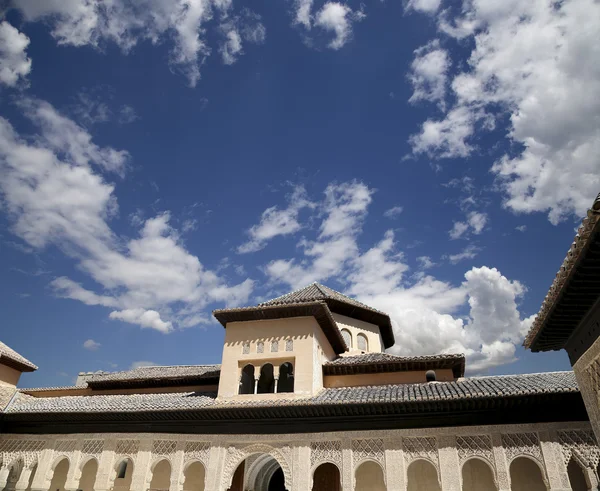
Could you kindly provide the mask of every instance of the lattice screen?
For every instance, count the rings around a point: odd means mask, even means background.
[[[384,464],[384,449],[383,440],[379,439],[366,439],[362,440],[353,440],[352,444],[353,456],[353,463],[355,464],[366,459],[372,459]]]
[[[104,445],[104,441],[97,439],[95,440],[84,440],[82,448],[82,453],[90,455],[98,455],[102,453]]]
[[[60,440],[56,442],[55,450],[57,453],[68,452],[74,451],[76,447],[77,441],[75,440]]]
[[[176,449],[177,442],[172,440],[155,440],[153,443],[153,453],[156,455],[168,455],[174,453]]]
[[[438,462],[438,458],[437,441],[435,437],[407,437],[402,439],[403,446],[408,462],[409,462],[419,457],[425,457],[436,463]]]
[[[471,436],[458,436],[456,440],[457,449],[459,456],[459,460],[462,462],[472,456],[484,456],[490,463],[494,464],[493,448],[490,435],[473,435]]]
[[[535,433],[514,433],[510,434],[502,434],[502,443],[506,453],[509,462],[519,455],[526,454],[534,457],[542,462],[541,450],[538,435]]]
[[[318,463],[326,462],[332,462],[336,464],[341,468],[342,457],[341,454],[341,441],[323,441],[321,442],[315,442],[311,443],[311,467]]]
[[[185,460],[200,460],[206,467],[208,464],[208,459],[210,448],[210,444],[203,442],[187,442],[185,448]]]
[[[132,440],[128,439],[126,440],[118,440],[116,447],[116,454],[121,455],[132,455],[137,454],[139,447],[139,440]]]
[[[577,430],[571,431],[559,431],[558,435],[561,446],[562,453],[565,464],[567,466],[572,454],[576,450],[578,454],[587,460],[587,461],[593,468],[597,467],[600,460],[600,449],[597,444],[594,436],[593,431]]]

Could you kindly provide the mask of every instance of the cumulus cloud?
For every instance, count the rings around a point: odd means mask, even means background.
[[[266,29],[261,21],[261,17],[246,10],[243,16],[239,16],[222,23],[220,27],[222,32],[223,40],[220,47],[220,52],[222,57],[223,63],[230,65],[236,62],[239,57],[243,54],[243,42],[249,42],[257,44],[261,44],[265,41],[266,35]]]
[[[311,29],[311,11],[313,3],[313,0],[295,0],[295,12],[294,23],[303,25],[307,29]]]
[[[476,257],[480,250],[480,248],[472,244],[471,244],[466,247],[460,252],[456,254],[444,255],[443,258],[449,260],[451,264],[456,264],[464,260],[472,259]]]
[[[100,348],[101,344],[92,339],[87,339],[89,340],[84,341],[83,346],[86,350],[94,351]]]
[[[449,232],[450,239],[457,239],[463,237],[468,231],[477,235],[481,234],[488,220],[488,217],[486,213],[472,211],[467,214],[465,222],[458,221],[453,223],[453,227]]]
[[[442,0],[411,0],[407,3],[406,10],[413,10],[424,13],[431,14],[435,13],[439,8]]]
[[[267,243],[275,237],[289,235],[299,231],[302,227],[298,220],[300,211],[305,208],[314,208],[314,204],[307,197],[305,188],[302,186],[295,186],[293,191],[289,198],[288,208],[280,209],[276,206],[270,207],[263,212],[259,223],[249,228],[247,232],[249,240],[238,247],[237,252],[244,253],[255,252],[265,247]]]
[[[454,65],[466,68],[454,75],[450,83],[456,101],[440,119],[429,118],[409,140],[415,154],[425,153],[432,157],[447,158],[471,156],[476,149],[474,142],[480,134],[495,127],[509,116],[505,139],[512,149],[496,159],[491,168],[505,197],[504,206],[517,213],[547,212],[550,221],[555,224],[572,214],[583,216],[600,185],[600,100],[596,95],[600,90],[600,67],[591,60],[600,59],[600,4],[592,0],[557,2],[550,0],[499,3],[493,0],[464,0],[461,9],[442,11],[437,18],[440,34],[461,40],[461,46],[472,46],[468,58],[461,58],[463,50],[456,50]],[[461,12],[453,17],[452,12]]]
[[[413,88],[413,93],[408,102],[414,103],[421,101],[438,102],[441,108],[445,107],[444,97],[445,99],[447,75],[451,64],[448,52],[440,47],[440,43],[437,39],[415,50],[415,57],[411,64],[411,69],[408,76]]]
[[[114,43],[125,53],[129,52],[140,42],[149,41],[155,44],[171,42],[169,61],[171,69],[182,73],[188,80],[190,86],[195,86],[200,78],[200,67],[203,61],[212,52],[205,39],[209,21],[217,15],[224,17],[231,15],[232,3],[228,0],[176,0],[164,2],[153,0],[144,0],[133,2],[94,0],[51,0],[40,2],[36,0],[23,0],[16,3],[16,7],[20,10],[27,21],[44,21],[51,26],[51,34],[59,45],[103,47],[104,44]]]
[[[12,87],[16,86],[18,82],[30,73],[32,64],[31,59],[27,57],[26,50],[30,42],[29,38],[24,34],[20,32],[8,22],[2,21],[0,24],[0,82],[8,86]]]
[[[324,198],[317,208],[324,211],[320,216],[321,224],[314,240],[302,237],[298,243],[304,257],[293,259],[281,259],[268,263],[264,270],[271,281],[289,288],[299,288],[313,281],[336,282],[342,285],[342,290],[367,304],[390,314],[396,338],[396,345],[389,351],[404,355],[462,352],[468,356],[468,369],[472,372],[481,372],[489,368],[514,361],[516,346],[522,340],[532,318],[522,319],[517,304],[526,290],[520,282],[507,279],[497,269],[485,266],[473,267],[466,271],[462,283],[455,285],[427,274],[423,271],[435,265],[428,256],[417,257],[421,270],[416,274],[408,275],[409,268],[403,252],[399,250],[392,230],[388,230],[379,241],[369,248],[359,247],[359,239],[374,191],[362,182],[333,183],[327,187]],[[471,244],[464,251],[447,259],[454,263],[476,256],[478,249]],[[467,310],[468,316],[457,315]],[[474,221],[473,227],[478,227],[480,222]]]
[[[335,36],[328,46],[332,49],[337,50],[341,48],[350,40],[352,33],[352,23],[363,19],[366,15],[361,11],[354,11],[347,6],[337,2],[327,2],[316,15],[314,24],[323,29],[333,32]]]
[[[36,250],[53,244],[77,262],[79,270],[85,273],[93,285],[90,289],[67,277],[57,277],[51,284],[58,296],[75,299],[89,305],[99,305],[112,309],[111,318],[166,332],[177,326],[191,326],[205,307],[214,302],[230,305],[246,302],[253,288],[253,282],[248,279],[236,285],[229,285],[216,273],[205,268],[197,257],[188,252],[181,241],[177,230],[170,225],[170,213],[164,212],[139,222],[140,229],[137,237],[125,240],[114,233],[108,222],[118,213],[118,204],[114,192],[115,186],[106,180],[106,175],[125,174],[129,157],[126,151],[96,145],[87,131],[56,111],[53,107],[44,101],[27,99],[18,104],[24,114],[40,129],[35,138],[19,135],[5,118],[0,118],[0,199],[12,223],[12,231]]]

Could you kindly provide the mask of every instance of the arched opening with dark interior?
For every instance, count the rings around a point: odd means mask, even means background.
[[[94,491],[94,487],[98,468],[98,463],[95,458],[90,458],[85,464],[82,469],[81,476],[79,482],[78,490],[85,491]]]
[[[274,375],[273,364],[267,363],[261,367],[260,376],[258,383],[257,390],[258,394],[270,393],[274,393],[274,387],[275,389],[274,380]]]
[[[265,453],[251,455],[239,464],[232,478],[228,491],[242,491],[246,490],[259,491],[286,491],[285,482],[285,475],[278,461],[272,455]]]
[[[116,472],[115,480],[113,484],[113,491],[130,491],[131,481],[132,483],[133,467],[133,463],[129,457],[120,461],[115,468]]]
[[[371,461],[365,461],[356,469],[355,476],[355,491],[386,491],[383,469],[381,467],[378,463]]]
[[[67,458],[63,458],[54,468],[54,471],[52,476],[51,483],[49,489],[53,491],[65,491],[65,486],[68,472],[69,468],[69,461]]]
[[[168,460],[164,459],[154,465],[152,472],[152,479],[149,487],[151,491],[169,491],[170,487],[171,466]]]
[[[292,364],[288,362],[281,364],[279,371],[279,376],[277,390],[278,393],[294,393],[294,369]]]
[[[368,342],[367,338],[364,334],[360,333],[357,336],[357,348],[362,351],[368,351]]]
[[[489,465],[481,459],[475,458],[471,458],[465,462],[462,468],[462,491],[496,491],[493,472]]]
[[[198,461],[194,461],[185,468],[184,475],[184,480],[183,491],[204,491],[205,487],[205,468],[203,464]]]
[[[255,369],[253,365],[249,364],[242,369],[240,381],[239,386],[239,394],[254,394],[255,376],[254,378]]]
[[[421,459],[413,461],[409,466],[407,473],[407,491],[441,491],[437,471],[434,465],[426,460]]]
[[[588,487],[583,469],[581,467],[575,460],[574,458],[571,458],[568,464],[567,469],[570,484],[573,491],[587,491]]]
[[[331,463],[323,463],[316,468],[313,474],[313,482],[312,491],[342,491],[339,468],[337,466]]]
[[[546,491],[546,486],[544,482],[541,470],[538,464],[531,459],[526,457],[517,457],[510,465],[511,491]]]
[[[23,461],[19,460],[13,462],[10,468],[7,478],[6,485],[3,489],[7,491],[14,490],[17,483],[20,477],[22,470],[24,466]]]

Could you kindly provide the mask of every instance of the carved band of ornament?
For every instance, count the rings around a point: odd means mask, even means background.
[[[539,438],[537,433],[512,433],[510,434],[502,434],[501,437],[502,443],[506,453],[507,459],[509,463],[518,456],[525,454],[535,458],[538,462],[542,462],[542,458]]]
[[[413,461],[419,458],[425,458],[433,463],[438,469],[438,449],[436,437],[406,437],[401,439],[407,464],[409,464]]]
[[[117,443],[115,453],[119,455],[128,455],[132,457],[139,452],[139,441],[137,440],[125,439],[127,440],[118,440]]]
[[[75,440],[58,440],[55,445],[54,449],[56,453],[61,453],[72,452],[76,449],[77,441]]]
[[[384,461],[384,445],[382,439],[361,439],[361,440],[352,440],[352,446],[353,466],[370,459],[379,462],[383,467]]]
[[[104,448],[104,440],[98,440],[84,440],[82,448],[82,454],[97,456],[101,454]]]
[[[252,444],[247,446],[230,445],[227,450],[221,484],[224,489],[228,489],[231,485],[234,473],[238,466],[245,460],[252,456],[259,454],[267,454],[274,458],[278,463],[283,471],[286,489],[291,489],[292,477],[291,468],[288,461],[279,449],[265,444]]]
[[[155,440],[153,443],[153,454],[156,456],[166,456],[175,453],[177,444],[176,440]]]
[[[341,445],[341,441],[322,441],[311,443],[311,468],[315,467],[316,464],[320,464],[326,462],[330,462],[336,464],[341,469],[342,460]]]
[[[208,460],[210,449],[210,444],[203,442],[187,442],[185,448],[184,461],[187,462],[195,460],[202,462],[205,467],[208,465]]]
[[[572,430],[570,431],[558,431],[558,439],[561,445],[562,454],[565,465],[567,465],[571,457],[575,456],[584,466],[596,468],[600,461],[600,447],[597,445],[595,437],[592,431],[584,430]]]
[[[457,450],[459,457],[459,461],[461,464],[468,459],[474,456],[484,457],[493,467],[494,465],[493,447],[490,435],[469,435],[467,436],[457,436],[456,441]]]

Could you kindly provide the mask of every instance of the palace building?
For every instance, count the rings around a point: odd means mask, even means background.
[[[404,357],[384,353],[395,341],[388,315],[315,282],[302,289],[252,307],[218,310],[213,314],[226,330],[221,365],[145,367],[128,371],[81,373],[75,386],[17,389],[20,375],[38,367],[0,342],[0,489],[24,491],[386,491],[556,491],[597,489],[600,452],[573,372],[495,376],[465,377],[465,357],[461,354]]]

